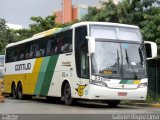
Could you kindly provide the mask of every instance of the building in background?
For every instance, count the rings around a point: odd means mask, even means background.
[[[56,23],[61,24],[63,23],[63,12],[59,10],[55,12],[54,13],[55,17],[56,15],[55,21]]]
[[[81,5],[73,6],[72,4],[72,0],[63,0],[62,9],[62,10],[55,11],[54,13],[56,16],[55,22],[61,24],[75,21],[76,20],[81,20],[81,19],[84,15],[88,13],[88,6],[86,5]]]

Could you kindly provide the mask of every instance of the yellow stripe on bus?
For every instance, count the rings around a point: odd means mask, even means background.
[[[37,58],[35,62],[35,64],[33,69],[32,74],[26,74],[26,82],[29,81],[30,81],[31,84],[27,86],[24,90],[29,92],[27,93],[29,94],[33,94],[35,89],[38,78],[38,76],[42,62],[43,58]]]
[[[140,84],[140,80],[134,80],[133,84]]]
[[[11,93],[11,86],[13,81],[15,81],[16,86],[17,85],[19,80],[20,81],[21,81],[23,89],[23,94],[28,94],[33,95],[35,88],[38,78],[39,70],[40,72],[40,67],[42,63],[42,59],[44,58],[37,58],[35,62],[35,63],[32,73],[24,74],[7,75],[4,76],[4,78],[5,79],[4,82],[5,82],[4,93]]]

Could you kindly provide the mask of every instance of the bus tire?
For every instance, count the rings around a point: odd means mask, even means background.
[[[22,85],[23,84],[19,83],[17,89],[17,95],[18,99],[22,100],[24,96],[23,97],[23,92]]]
[[[11,94],[13,95],[11,95],[13,99],[16,99],[17,97],[17,89],[14,83],[13,82],[11,89],[12,87],[11,91],[12,90]]]
[[[110,108],[115,108],[116,107],[120,104],[120,100],[109,100],[106,102]]]
[[[65,84],[63,91],[64,99],[64,101],[65,105],[69,105],[67,106],[72,105],[73,105],[74,100],[71,95],[71,88],[68,82]]]

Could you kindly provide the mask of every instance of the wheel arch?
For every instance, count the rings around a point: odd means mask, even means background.
[[[22,81],[20,79],[17,84],[17,88],[20,83],[22,86]]]
[[[61,89],[61,97],[63,97],[63,95],[64,93],[63,94],[64,88],[66,83],[69,83],[70,87],[71,85],[68,79],[66,79],[62,82]]]
[[[11,86],[12,87],[14,85],[16,85],[15,81],[13,79]]]
[[[16,82],[13,80],[11,84],[11,93],[12,91],[12,87],[15,86],[17,87]]]

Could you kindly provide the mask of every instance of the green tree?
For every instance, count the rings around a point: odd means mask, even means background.
[[[41,32],[42,32],[49,29],[54,28],[56,26],[55,21],[55,16],[47,16],[46,18],[42,18],[41,16],[37,17],[31,17],[31,19],[34,23],[29,25],[30,27],[30,29],[31,33],[35,34]]]
[[[100,10],[95,7],[89,7],[88,12],[89,13],[85,15],[82,19],[82,21],[98,21],[95,16],[99,13],[97,12],[100,12]]]
[[[152,7],[144,13],[144,21],[143,21],[140,23],[141,25],[142,32],[145,40],[150,41],[156,42],[158,46],[158,53],[160,56],[160,21],[159,23],[160,17],[160,8],[154,7]]]
[[[48,16],[45,18],[43,18],[39,16],[40,17],[31,17],[31,19],[34,23],[29,25],[29,28],[25,29],[16,30],[10,29],[6,26],[6,21],[4,19],[0,19],[0,54],[4,54],[5,46],[9,43],[15,42],[26,39],[32,36],[37,33],[42,32],[49,29],[54,28],[56,24],[55,24],[54,20],[55,22],[55,16]]]
[[[0,19],[0,54],[4,54],[4,48],[7,43],[6,39],[7,37],[7,32],[6,25],[6,21],[4,19]]]
[[[32,36],[34,33],[32,33],[30,28],[26,29],[22,29],[16,30],[13,31],[14,37],[14,42],[20,41],[28,38]]]
[[[33,36],[34,34],[45,31],[46,30],[50,29],[55,27],[55,21],[54,23],[55,19],[55,16],[48,16],[45,18],[40,17],[42,16],[36,17],[34,16],[30,18],[33,22],[33,23],[29,25],[29,28],[25,29],[16,30],[12,31],[14,35],[14,39],[13,43],[14,42],[26,39]]]

